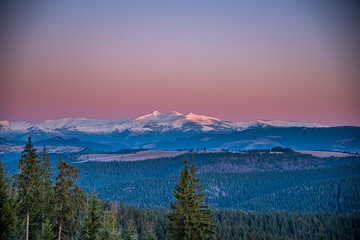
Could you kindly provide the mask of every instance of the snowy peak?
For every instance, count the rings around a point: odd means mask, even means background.
[[[137,118],[135,118],[136,121],[143,120],[165,120],[170,118],[168,117],[173,117],[170,120],[178,119],[179,117],[183,117],[184,115],[175,111],[169,112],[170,113],[165,113],[163,114],[158,111],[155,111],[149,114],[143,115]],[[174,117],[176,118],[173,118]]]
[[[74,126],[79,125],[80,125],[88,120],[89,119],[83,118],[62,118],[64,119],[54,120],[47,120],[40,124],[38,125],[46,128],[57,129]]]
[[[222,121],[216,118],[206,116],[202,115],[198,115],[193,113],[182,114],[178,112],[174,111],[167,113],[161,113],[157,111],[139,117],[134,119],[132,123],[133,126],[130,131],[135,132],[141,132],[141,128],[145,131],[152,131],[160,127],[162,132],[175,131],[191,131],[193,130],[201,132],[202,131],[207,132],[216,130],[210,125],[221,125]],[[223,129],[227,129],[227,131],[232,131],[236,129],[234,129],[224,124]]]
[[[156,118],[158,116],[162,114],[158,111],[153,111],[152,113],[141,116],[135,119],[136,120],[140,120],[152,118]]]
[[[4,126],[8,126],[11,124],[6,120],[2,120],[4,121],[0,121],[0,125]]]
[[[20,130],[18,131],[24,130],[28,128],[33,126],[34,125],[29,123],[23,122],[9,122],[6,120],[2,121],[0,121],[0,131],[7,131]]]
[[[167,113],[160,113],[158,110],[153,112],[133,119],[126,118],[111,120],[106,120],[79,118],[65,118],[57,120],[48,120],[38,124],[34,124],[22,122],[16,122],[0,121],[0,134],[33,134],[59,136],[70,135],[77,133],[90,134],[104,134],[128,132],[133,136],[137,135],[155,133],[159,133],[163,134],[171,132],[181,133],[224,132],[228,132],[241,131],[250,128],[275,127],[302,127],[313,128],[328,127],[327,125],[312,123],[296,121],[268,120],[257,120],[242,122],[233,122],[223,121],[217,118],[191,113],[184,114],[174,111]]]
[[[213,124],[215,122],[220,122],[222,121],[218,119],[213,117],[209,117],[202,115],[197,115],[190,112],[191,113],[186,114],[185,116],[185,120],[191,121],[194,122],[201,124],[207,124],[205,125]]]

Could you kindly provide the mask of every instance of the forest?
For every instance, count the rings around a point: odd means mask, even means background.
[[[210,207],[211,219],[214,225],[214,235],[212,239],[360,239],[360,196],[359,157],[337,158],[318,158],[289,151],[279,154],[274,154],[269,151],[258,151],[211,153],[202,152],[165,159],[159,159],[134,162],[110,162],[106,163],[90,162],[80,164],[76,163],[76,154],[47,154],[46,148],[38,152],[28,141],[18,162],[9,162],[6,166],[0,165],[0,211],[1,239],[170,239],[171,235],[168,226],[171,202],[174,202],[174,188],[179,182],[179,172],[183,171],[183,159],[195,157],[197,168],[196,173],[206,196],[205,204]],[[261,169],[262,163],[267,169]]]
[[[178,177],[179,172],[183,165],[183,159],[195,157],[198,168],[197,174],[201,177],[207,197],[206,203],[215,208],[222,208],[241,209],[249,211],[256,211],[323,212],[338,212],[347,213],[360,211],[360,190],[359,186],[360,168],[360,156],[318,158],[308,154],[301,154],[291,150],[275,153],[269,150],[231,151],[215,152],[196,150],[190,153],[170,158],[152,159],[143,161],[123,162],[118,161],[108,162],[90,162],[78,163],[77,158],[83,154],[77,153],[49,154],[53,176],[57,174],[56,166],[60,157],[80,169],[78,185],[89,194],[95,186],[100,198],[110,201],[117,201],[121,199],[127,204],[145,208],[162,207],[167,207],[172,198],[172,190]],[[17,161],[7,162],[9,171],[16,170]],[[130,151],[123,151],[109,154],[125,154]]]

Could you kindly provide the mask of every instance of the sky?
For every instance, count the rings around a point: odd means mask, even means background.
[[[360,112],[359,35],[359,6],[352,1],[289,0],[229,1],[196,0],[168,1],[132,1],[68,0],[59,1],[29,0],[25,1],[2,1],[0,9],[0,120],[33,122],[70,117],[109,119],[138,116],[157,110],[163,113],[173,111],[207,115],[230,121],[243,121],[257,119],[270,120],[274,119],[307,121],[332,125],[360,125]]]

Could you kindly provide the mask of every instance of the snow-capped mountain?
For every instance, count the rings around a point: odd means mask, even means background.
[[[34,124],[23,122],[16,122],[0,121],[0,131],[3,132],[13,131],[26,132],[37,130],[49,133],[56,133],[64,129],[71,131],[85,132],[90,133],[110,133],[115,131],[122,132],[126,130],[137,133],[142,132],[160,130],[162,133],[170,130],[182,130],[187,131],[192,130],[189,124],[194,124],[199,130],[204,132],[215,131],[240,131],[249,128],[270,126],[277,127],[328,127],[327,125],[312,123],[296,121],[266,120],[257,120],[242,122],[235,122],[223,121],[214,117],[210,117],[202,115],[198,115],[193,113],[182,114],[175,111],[163,114],[157,111],[132,119],[126,118],[112,120],[88,119],[84,118],[67,118],[56,120],[47,120],[38,124]]]
[[[223,121],[217,118],[192,113],[182,114],[177,112],[161,113],[156,111],[136,118],[124,118],[112,120],[91,119],[81,118],[67,118],[56,120],[48,120],[38,124],[34,124],[23,122],[16,122],[0,121],[0,137],[15,140],[25,140],[29,136],[37,141],[59,136],[65,138],[78,138],[84,141],[93,141],[107,143],[118,146],[131,146],[160,141],[165,141],[181,137],[187,137],[202,133],[225,133],[236,132],[251,128],[278,127],[305,127],[310,128],[329,127],[325,125],[312,123],[292,121],[268,120],[258,120],[243,122],[237,122]]]
[[[270,120],[257,120],[242,122],[236,122],[224,121],[217,118],[191,113],[183,114],[176,112],[162,113],[155,111],[135,118],[126,118],[111,120],[76,118],[67,118],[56,120],[48,120],[38,124],[19,122],[0,121],[0,145],[6,149],[24,144],[28,137],[31,136],[35,144],[57,147],[80,147],[86,151],[104,151],[133,148],[160,149],[176,150],[181,149],[194,149],[203,147],[207,149],[219,150],[224,149],[267,149],[278,146],[307,150],[316,150],[321,149],[325,150],[359,152],[359,136],[360,127],[331,127],[322,124],[294,121]]]

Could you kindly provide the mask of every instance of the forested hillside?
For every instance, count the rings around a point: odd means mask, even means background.
[[[7,178],[1,165],[0,193],[1,201],[1,222],[6,230],[1,236],[5,239],[48,239],[143,239],[169,239],[170,234],[167,225],[170,202],[174,202],[173,189],[179,178],[179,172],[183,167],[183,159],[195,157],[198,168],[197,174],[207,199],[205,203],[210,206],[214,214],[213,220],[216,236],[228,239],[358,239],[360,226],[360,164],[358,156],[321,158],[295,152],[290,149],[277,149],[263,151],[221,152],[195,151],[175,157],[128,162],[90,162],[80,163],[77,158],[90,152],[66,154],[47,154],[45,149],[38,154],[29,141],[18,162],[7,162],[7,170],[11,175]],[[124,151],[112,154],[125,154],[132,151]]]
[[[273,210],[302,211],[355,212],[360,211],[360,190],[359,186],[360,168],[359,156],[340,158],[335,157],[323,158],[300,154],[293,151],[275,154],[269,151],[261,151],[210,153],[195,153],[176,157],[133,162],[89,162],[75,165],[82,170],[80,174],[81,178],[80,185],[88,189],[96,185],[97,190],[102,198],[110,200],[122,199],[127,203],[133,204],[144,207],[151,207],[166,206],[172,198],[171,191],[176,181],[178,172],[182,166],[182,161],[185,156],[189,158],[195,156],[204,188],[208,196],[207,203],[216,208],[240,208],[248,210],[266,211]],[[305,195],[307,200],[302,200]]]
[[[197,151],[175,157],[137,161],[90,162],[78,163],[77,159],[85,153],[57,154],[50,154],[51,163],[54,167],[60,156],[75,165],[81,170],[79,174],[79,185],[90,193],[95,185],[100,197],[112,201],[122,199],[125,203],[145,207],[166,207],[172,198],[171,192],[183,163],[184,157],[195,157],[204,188],[208,197],[207,203],[214,208],[227,208],[263,211],[283,210],[290,211],[360,212],[360,190],[359,186],[360,168],[360,160],[358,156],[321,158],[284,149],[279,151],[259,150],[233,152],[225,151],[221,152]],[[15,168],[16,162],[9,162],[9,169]],[[134,151],[123,151],[112,154],[126,154]]]

